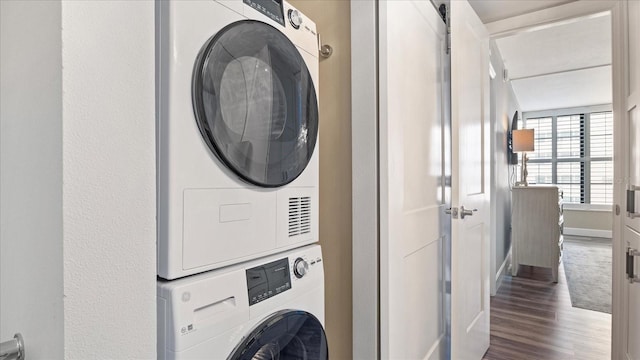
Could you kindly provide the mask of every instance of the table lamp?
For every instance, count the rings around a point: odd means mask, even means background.
[[[534,151],[534,129],[523,129],[521,130],[514,130],[512,133],[512,137],[513,151],[517,153],[522,153],[521,181],[517,182],[515,186],[528,186],[527,179],[528,172],[526,167],[527,159],[526,153],[529,152]]]

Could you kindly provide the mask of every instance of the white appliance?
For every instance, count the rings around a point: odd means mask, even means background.
[[[327,342],[324,330],[324,274],[320,245],[311,245],[291,251],[172,281],[159,280],[157,288],[158,335],[158,359],[227,359],[231,360],[248,359],[295,359],[324,360],[328,358]]]
[[[157,72],[158,276],[173,279],[245,261],[318,241],[318,151],[317,146],[318,120],[318,48],[315,24],[283,0],[156,1]]]

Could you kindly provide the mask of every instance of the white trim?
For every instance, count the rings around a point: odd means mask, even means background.
[[[352,302],[353,340],[352,358],[375,359],[380,358],[379,349],[380,325],[379,320],[379,227],[378,210],[379,206],[378,189],[378,122],[377,99],[378,95],[377,48],[377,6],[375,2],[361,1],[352,1],[350,5],[351,11],[351,40],[352,128],[352,157],[359,160],[352,162],[352,246],[354,250],[352,256]]]
[[[511,260],[512,248],[510,248],[509,251],[505,257],[504,261],[500,267],[495,277],[495,292],[492,293],[492,296],[495,296],[501,285],[503,281],[504,277],[508,270],[511,264]]]
[[[586,228],[573,228],[563,227],[563,235],[568,235],[588,237],[607,238],[612,238],[613,234],[611,230],[588,229]]]

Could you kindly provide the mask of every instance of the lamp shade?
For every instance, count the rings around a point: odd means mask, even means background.
[[[522,129],[520,130],[513,130],[512,136],[513,140],[512,145],[513,143],[513,152],[525,152],[534,151],[534,129]]]

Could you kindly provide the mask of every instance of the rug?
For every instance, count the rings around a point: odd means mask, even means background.
[[[594,239],[586,238],[582,239],[575,237],[568,238],[565,236],[564,245],[563,262],[572,304],[575,307],[607,313],[611,313],[612,281],[612,247],[610,239]]]

